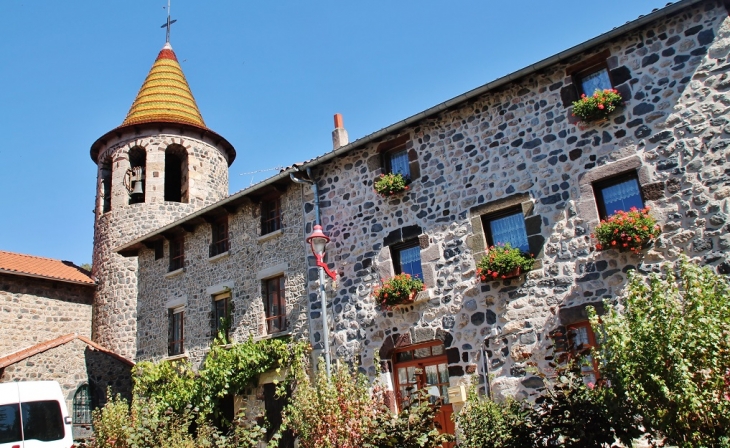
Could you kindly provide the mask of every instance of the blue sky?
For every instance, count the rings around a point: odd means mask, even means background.
[[[667,0],[555,0],[491,1],[487,0],[309,1],[173,0],[172,43],[207,125],[234,144],[239,155],[230,169],[230,192],[235,192],[276,172],[267,170],[310,158],[331,150],[332,114],[340,112],[352,141],[481,85],[596,36],[665,5]],[[120,125],[164,41],[167,0],[1,0],[0,5],[0,249],[85,263],[91,261],[96,166],[88,155],[91,144],[108,130]]]

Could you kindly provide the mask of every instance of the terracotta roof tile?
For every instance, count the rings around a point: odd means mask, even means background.
[[[14,253],[0,250],[0,272],[45,278],[62,281],[91,285],[95,284],[94,280],[90,277],[89,273],[71,262],[36,256]]]
[[[111,356],[131,366],[135,363],[111,351],[83,336],[78,335],[75,333],[70,333],[35,345],[10,354],[0,358],[0,369],[7,367],[35,355],[67,343],[77,339],[85,343],[93,349]]]

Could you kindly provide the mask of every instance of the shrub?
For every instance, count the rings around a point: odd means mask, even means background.
[[[581,95],[581,99],[572,103],[573,109],[573,115],[577,117],[582,121],[586,122],[605,119],[620,106],[623,105],[623,99],[616,89],[607,89],[601,90],[597,89],[592,96]]]
[[[487,398],[478,396],[473,387],[469,393],[468,399],[461,411],[455,418],[459,432],[460,447],[467,448],[480,448],[484,447],[501,448],[520,448],[533,446],[529,436],[531,428],[526,419],[529,408],[525,404],[510,399],[505,402],[497,402]]]
[[[529,271],[534,266],[534,258],[530,255],[524,254],[517,248],[512,248],[510,244],[506,243],[505,245],[501,245],[488,247],[485,256],[481,259],[477,265],[477,277],[483,281],[487,281],[500,278],[504,279],[513,276],[519,275],[519,273]]]
[[[604,340],[596,356],[602,362],[601,373],[623,392],[619,398],[635,403],[639,414],[643,417],[645,427],[658,438],[665,438],[664,443],[684,448],[704,446],[709,447],[730,446],[730,331],[730,283],[727,278],[716,274],[706,267],[702,268],[684,258],[678,264],[678,272],[669,265],[664,265],[665,277],[653,273],[646,278],[634,272],[631,276],[622,314],[614,308],[601,318]],[[592,311],[592,324],[597,328],[600,322]]]
[[[381,174],[374,183],[375,192],[384,197],[388,197],[402,192],[409,189],[408,184],[410,183],[409,179],[405,177],[400,173],[390,173],[388,174]]]
[[[596,228],[594,235],[597,239],[596,249],[601,250],[611,249],[628,250],[638,253],[649,242],[661,234],[661,229],[654,219],[649,213],[649,207],[640,210],[633,206],[628,212],[623,211],[619,211],[612,215],[606,220],[602,220]]]
[[[399,274],[385,281],[382,287],[376,289],[373,294],[384,309],[388,309],[396,305],[406,304],[415,300],[415,296],[421,291],[425,290],[425,285],[419,278],[413,277],[409,274]]]

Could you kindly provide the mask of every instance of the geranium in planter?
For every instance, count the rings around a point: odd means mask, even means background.
[[[516,277],[532,269],[535,260],[531,254],[525,254],[518,248],[513,248],[508,242],[504,245],[501,245],[488,247],[485,256],[481,259],[477,265],[477,277],[483,282],[494,280]]]
[[[596,121],[605,119],[619,107],[623,105],[623,99],[616,89],[609,89],[599,90],[597,89],[592,96],[582,95],[581,99],[572,103],[573,109],[573,115],[577,117],[584,122]]]
[[[632,207],[628,212],[624,211],[620,211],[604,220],[596,227],[594,235],[598,242],[596,245],[597,250],[615,249],[624,250],[629,250],[636,253],[640,252],[646,245],[661,234],[661,230],[655,219],[649,213],[649,207],[639,209]]]
[[[373,294],[383,308],[388,309],[392,308],[393,306],[407,304],[414,302],[416,295],[420,292],[426,289],[422,280],[409,274],[399,274],[385,281],[382,287],[376,289]]]
[[[400,173],[390,173],[388,174],[381,174],[374,183],[374,188],[375,192],[384,197],[392,196],[407,190],[409,189],[408,185],[411,181]]]

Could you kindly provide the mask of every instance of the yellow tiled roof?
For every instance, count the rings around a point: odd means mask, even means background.
[[[160,52],[141,88],[124,121],[121,126],[132,125],[142,123],[161,122],[190,124],[201,128],[207,129],[189,86],[170,44],[166,43]]]

